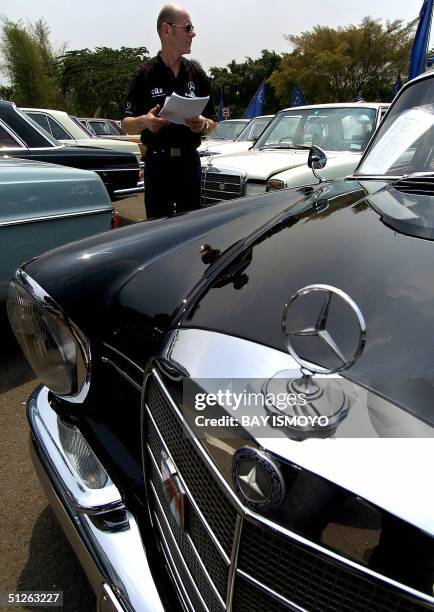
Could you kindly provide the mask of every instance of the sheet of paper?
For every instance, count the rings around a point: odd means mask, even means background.
[[[433,125],[433,118],[432,114],[421,109],[417,109],[405,110],[395,121],[393,125],[386,131],[368,155],[362,167],[363,174],[377,174],[386,173],[406,150],[410,148],[413,143]]]
[[[166,97],[164,105],[159,114],[159,116],[168,120],[173,123],[185,125],[185,119],[200,116],[209,100],[209,96],[203,97],[195,97],[191,98],[179,96],[178,94],[172,92],[171,96]]]

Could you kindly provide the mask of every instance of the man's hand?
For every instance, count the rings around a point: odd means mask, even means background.
[[[170,122],[168,120],[158,117],[158,114],[160,110],[160,105],[158,104],[150,110],[147,114],[142,116],[141,119],[143,119],[143,128],[149,130],[154,133],[156,133],[163,127],[169,125]]]
[[[198,115],[200,116],[189,118],[188,117],[185,121],[187,126],[195,133],[201,133],[206,123],[206,118],[201,115]]]

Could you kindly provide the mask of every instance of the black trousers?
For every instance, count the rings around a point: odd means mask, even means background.
[[[182,149],[180,156],[170,156],[170,150],[156,150],[148,147],[145,158],[145,206],[148,219],[165,217],[177,213],[196,209],[200,207],[201,197],[201,165],[199,155],[195,149]]]

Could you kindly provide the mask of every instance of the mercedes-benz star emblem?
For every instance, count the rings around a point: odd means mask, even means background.
[[[302,367],[313,373],[330,374],[340,372],[348,368],[356,362],[363,352],[366,341],[366,325],[362,314],[356,303],[345,292],[335,287],[321,284],[317,284],[304,287],[296,292],[285,306],[283,312],[282,325],[284,340],[290,354]],[[357,345],[351,357],[346,357],[337,345],[327,328],[332,298],[341,300],[352,312],[359,330],[359,337]],[[291,342],[292,337],[316,336],[325,343],[341,363],[332,369],[306,361],[298,355]],[[312,326],[297,330],[288,330],[287,326],[290,310],[295,301],[311,293],[324,293],[324,299],[316,320]]]
[[[267,511],[278,507],[282,502],[285,496],[285,486],[282,474],[273,460],[266,454],[253,448],[246,447],[242,447],[235,452],[232,465],[232,478],[235,490],[242,503],[249,508],[256,510]]]

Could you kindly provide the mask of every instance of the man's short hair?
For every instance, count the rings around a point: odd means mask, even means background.
[[[161,32],[163,23],[171,23],[176,21],[178,12],[179,12],[179,7],[173,4],[166,4],[161,10],[158,16],[157,21],[157,31],[159,36],[161,37]]]

